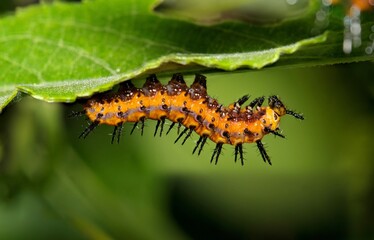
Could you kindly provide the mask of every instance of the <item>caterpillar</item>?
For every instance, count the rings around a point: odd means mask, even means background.
[[[277,96],[269,96],[268,101],[268,106],[262,106],[265,97],[258,97],[242,108],[243,104],[249,100],[249,96],[245,95],[233,103],[226,107],[218,103],[218,101],[207,94],[206,77],[198,73],[190,87],[187,86],[182,75],[178,73],[173,75],[167,85],[162,85],[154,73],[147,78],[142,88],[136,88],[130,80],[121,83],[116,93],[104,94],[89,99],[84,105],[84,110],[74,115],[86,115],[91,122],[87,128],[80,134],[79,138],[84,138],[98,126],[104,124],[114,126],[111,142],[119,142],[124,122],[134,122],[130,135],[139,124],[143,136],[144,122],[147,119],[157,120],[154,136],[158,135],[162,136],[166,119],[172,122],[166,134],[178,123],[178,136],[175,143],[183,137],[182,146],[194,131],[200,136],[193,151],[200,155],[208,138],[216,144],[210,162],[217,164],[223,145],[228,144],[233,145],[235,149],[235,163],[239,157],[242,165],[244,164],[243,149],[243,143],[256,143],[263,160],[271,165],[271,161],[261,141],[265,135],[270,134],[284,138],[279,129],[280,118],[287,114],[299,119],[304,119],[303,115],[287,109]],[[181,125],[185,127],[183,131],[179,131]]]

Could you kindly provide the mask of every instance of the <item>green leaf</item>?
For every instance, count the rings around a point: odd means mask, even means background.
[[[332,32],[314,36],[310,33],[314,23],[314,13],[310,10],[304,17],[291,21],[285,21],[271,25],[262,25],[231,21],[212,26],[201,26],[190,22],[169,18],[151,11],[155,0],[128,1],[116,0],[109,1],[98,0],[84,2],[80,4],[56,3],[50,5],[42,4],[17,11],[16,15],[5,17],[0,20],[0,111],[21,91],[39,99],[55,102],[59,101],[68,102],[75,101],[77,97],[89,96],[96,92],[108,90],[122,81],[152,72],[169,71],[179,71],[213,69],[231,71],[241,68],[259,69],[279,61],[278,65],[306,65],[315,64],[329,56],[328,63],[359,61],[372,59],[372,56],[359,54],[348,56],[341,56],[341,46],[341,39],[336,38],[336,33]],[[324,44],[335,47],[322,51],[314,51],[313,46],[324,48]],[[300,49],[304,49],[304,52],[296,53]],[[282,63],[283,56],[288,56]],[[315,9],[314,4],[309,9]],[[337,54],[338,58],[333,57]]]

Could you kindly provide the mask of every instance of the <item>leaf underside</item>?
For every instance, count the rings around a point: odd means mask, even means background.
[[[56,3],[49,5],[43,4],[18,10],[16,15],[0,18],[0,111],[21,91],[39,99],[54,102],[73,102],[79,97],[87,97],[97,92],[106,91],[120,82],[152,72],[169,71],[185,71],[193,69],[199,71],[210,69],[230,71],[244,68],[259,69],[269,65],[276,66],[294,65],[305,66],[321,63],[326,64],[368,60],[373,58],[361,52],[347,56],[341,53],[341,32],[327,31],[314,37],[310,32],[313,25],[314,14],[309,14],[301,19],[283,22],[273,26],[254,25],[232,21],[212,26],[201,26],[182,20],[167,18],[150,11],[154,0],[130,1],[114,0],[110,1],[96,0],[78,4]]]

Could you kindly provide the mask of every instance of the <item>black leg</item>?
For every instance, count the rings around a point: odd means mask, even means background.
[[[139,122],[135,122],[132,129],[130,133],[130,135],[132,135]]]
[[[119,145],[121,135],[122,133],[123,128],[123,124],[122,121],[119,125],[118,123],[117,136],[117,142]]]
[[[204,135],[201,143],[200,146],[198,153],[198,155],[200,155],[206,142],[208,138],[208,136],[206,135]]]
[[[238,153],[241,161],[241,164],[244,165],[243,150],[242,144],[237,144],[235,147],[235,163],[237,160]]]
[[[119,123],[116,127],[115,125],[112,135],[111,144],[115,143],[114,142],[115,137],[117,136],[117,143],[119,143],[120,139],[120,138],[122,131],[123,124],[121,123]]]
[[[154,136],[156,136],[159,126],[160,128],[160,138],[162,135],[163,129],[165,122],[166,117],[161,117],[157,122],[156,128],[154,134]]]
[[[166,134],[167,136],[171,130],[175,125],[175,121],[174,123],[173,121],[169,128]]]
[[[145,123],[144,125],[145,119],[145,117],[141,117],[143,118],[140,118],[141,128],[141,136],[143,136],[144,131],[144,127]]]
[[[79,136],[79,138],[83,138],[82,137],[85,139],[88,135],[91,132],[99,125],[99,121],[97,120],[91,123],[90,124]]]
[[[177,138],[174,143],[177,143],[180,138],[187,132],[189,128],[186,127]]]
[[[130,133],[131,136],[132,134],[136,128],[139,123],[141,124],[141,136],[143,136],[144,126],[145,117],[141,117],[138,122],[135,122],[132,129]]]
[[[242,144],[238,145],[239,147],[239,153],[241,161],[241,165],[243,166],[244,164],[243,149]]]
[[[182,123],[184,119],[185,118],[179,118],[181,119],[177,119],[178,124],[177,131],[178,136],[180,133],[180,129],[182,125]],[[166,134],[168,134],[175,125],[176,123],[177,122],[173,122],[170,126]]]
[[[114,129],[112,135],[111,144],[113,144],[117,131],[118,126],[114,126]]]
[[[215,156],[215,164],[219,163],[218,162],[219,156],[220,156],[223,144],[224,143],[217,143],[216,147],[213,152],[211,159],[210,163],[211,162],[212,163]]]
[[[234,161],[236,164],[237,160],[237,156],[239,151],[238,147],[239,149],[239,145],[236,145],[235,147],[235,151],[234,155],[235,155]]]
[[[184,119],[178,119],[178,123],[177,132],[178,135],[180,133],[180,129],[182,125],[182,123]]]
[[[193,150],[192,154],[194,154],[197,149],[202,141],[203,141],[203,136],[200,136],[198,140],[194,149]]]
[[[257,142],[256,140],[257,146],[264,161],[264,162],[268,162],[271,166],[272,164],[270,158],[267,153],[261,141],[259,139]]]
[[[157,120],[156,129],[155,127],[154,138],[156,135],[161,122],[161,120]]]
[[[198,154],[199,156],[201,152],[202,151],[208,137],[208,135],[202,135],[197,142],[195,147],[192,152],[193,155],[199,147],[200,145],[200,148]]]
[[[196,127],[192,126],[189,128],[189,131],[184,139],[182,143],[183,146],[184,144],[189,137],[190,137],[192,133],[195,128]]]
[[[165,122],[166,116],[164,116],[160,118],[161,123],[160,128],[160,136],[161,138],[162,134]]]

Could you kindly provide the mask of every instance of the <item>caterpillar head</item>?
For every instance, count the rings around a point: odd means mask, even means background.
[[[303,115],[287,109],[277,96],[270,96],[268,100],[269,107],[279,116],[290,115],[298,119],[304,120],[304,119]]]
[[[268,132],[277,131],[279,126],[280,119],[280,115],[273,109],[270,106],[265,108],[264,107],[265,113],[262,117],[261,115],[261,122],[264,128],[265,132]]]
[[[277,96],[270,96],[268,99],[268,104],[270,109],[272,109],[280,118],[280,116],[284,116],[286,113],[286,109],[283,103],[279,100]]]
[[[268,106],[265,111],[267,111],[265,113],[261,118],[262,123],[264,127],[265,131],[274,133],[274,134],[278,135],[279,126],[280,118],[281,117],[287,114],[287,115],[291,115],[295,117],[296,118],[303,120],[305,118],[300,114],[296,113],[290,110],[287,110],[283,103],[281,101],[277,96],[270,96],[268,99]]]

